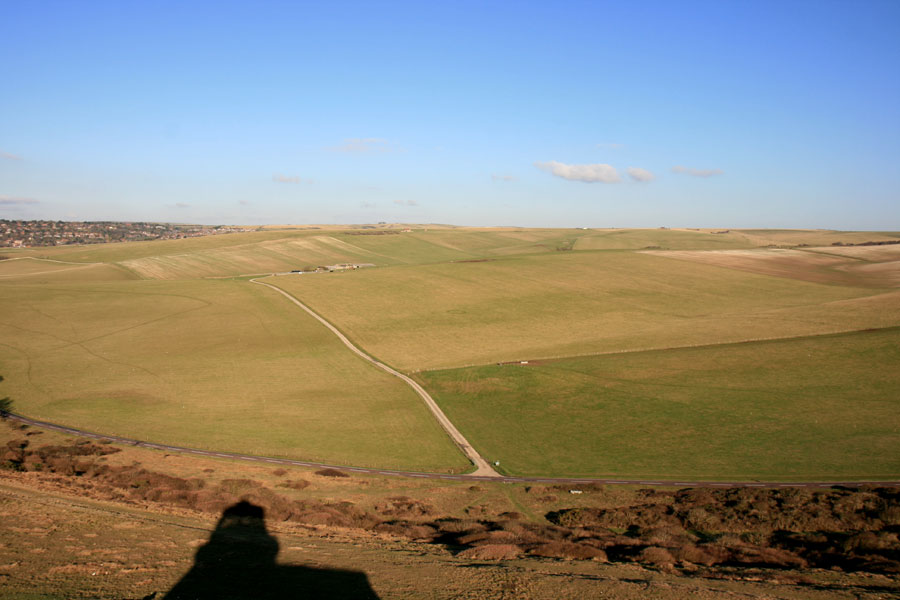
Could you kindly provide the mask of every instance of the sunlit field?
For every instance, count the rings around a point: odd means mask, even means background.
[[[272,291],[245,281],[183,281],[176,284],[148,281],[71,283],[54,281],[35,285],[28,276],[27,283],[0,283],[0,359],[4,395],[12,397],[14,410],[26,415],[89,430],[178,445],[369,466],[440,470],[465,468],[467,463],[408,386],[353,356],[327,330]]]
[[[832,246],[891,238],[895,234],[813,231],[481,229],[406,226],[380,229],[314,228],[276,229],[170,241],[6,250],[0,268],[0,396],[9,396],[17,413],[90,430],[172,444],[354,465],[437,471],[466,471],[468,463],[406,384],[359,359],[315,320],[274,291],[251,282],[255,277],[284,289],[326,318],[366,352],[420,379],[479,451],[509,474],[644,477],[772,478],[887,477],[900,471],[889,450],[898,441],[896,355],[900,308],[898,246]],[[341,263],[372,264],[358,270],[296,274],[291,272]]]
[[[305,301],[379,358],[405,370],[422,370],[496,362],[717,343],[898,325],[900,295],[892,290],[815,283],[792,277],[775,277],[639,252],[619,251],[585,251],[522,256],[476,262],[456,262],[312,276],[282,277],[272,281]],[[802,263],[793,270],[802,275],[806,268]]]
[[[900,458],[894,450],[900,442],[900,327],[887,330],[777,341],[563,359],[529,364],[496,365],[423,373],[418,376],[484,455],[500,462],[508,472],[531,475],[612,476],[671,478],[791,480],[857,478],[889,478],[900,472]]]

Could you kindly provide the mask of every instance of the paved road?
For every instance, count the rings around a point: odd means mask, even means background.
[[[339,338],[343,344],[360,357],[388,373],[401,379],[408,385],[422,398],[426,405],[449,436],[476,468],[472,475],[486,477],[501,477],[492,467],[471,445],[463,435],[446,416],[426,390],[409,377],[378,361],[356,346],[334,326],[292,295],[278,287],[254,279],[250,282],[268,287],[283,295],[320,322]]]
[[[403,477],[467,481],[489,481],[564,484],[576,487],[580,484],[591,484],[726,488],[730,487],[761,488],[817,488],[837,486],[855,487],[869,485],[900,487],[900,481],[895,480],[881,481],[822,481],[800,482],[734,481],[707,481],[686,479],[678,480],[616,479],[586,478],[518,477],[497,475],[487,476],[476,473],[458,475],[357,467],[341,465],[204,450],[142,441],[116,436],[99,434],[33,419],[7,412],[4,417],[36,427],[99,440],[107,440],[115,443],[153,449],[218,458],[284,465],[318,468],[333,468],[351,472]]]

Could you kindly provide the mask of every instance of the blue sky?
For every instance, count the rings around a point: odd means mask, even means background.
[[[900,2],[486,2],[14,2],[0,3],[0,218],[178,221],[216,224],[409,222],[484,225],[631,227],[795,227],[886,230],[900,228]]]

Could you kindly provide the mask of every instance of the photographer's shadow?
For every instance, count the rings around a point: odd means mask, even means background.
[[[378,600],[378,596],[373,591],[364,572],[277,564],[276,559],[279,549],[277,540],[268,533],[265,525],[263,508],[243,501],[226,509],[207,543],[198,550],[193,567],[172,589],[164,598],[168,600],[187,600],[214,599],[219,600],[353,598]]]

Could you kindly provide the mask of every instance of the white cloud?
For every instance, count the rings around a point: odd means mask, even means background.
[[[16,197],[4,195],[0,195],[0,205],[28,205],[39,204],[39,201],[33,198],[23,197]]]
[[[546,162],[534,162],[535,166],[556,176],[569,180],[586,182],[591,183],[597,182],[606,183],[616,183],[620,181],[620,177],[616,169],[610,165],[606,164],[596,164],[570,165],[556,161],[550,161]]]
[[[281,174],[275,174],[271,177],[273,181],[279,183],[287,183],[298,184],[304,181],[298,176],[288,176]]]
[[[189,204],[182,202],[177,202],[169,207],[174,208],[183,209],[188,208],[191,206]]]
[[[685,174],[697,177],[706,178],[724,173],[721,169],[699,169],[686,167],[678,165],[671,168],[671,172]]]
[[[391,149],[388,144],[388,140],[380,138],[350,138],[344,140],[344,144],[330,149],[334,151],[349,153],[378,153],[389,152]]]
[[[647,182],[655,180],[655,175],[648,170],[642,168],[634,167],[628,167],[627,172],[630,177],[635,181],[642,182]]]
[[[415,200],[393,200],[394,204],[402,206],[418,206],[418,202]]]
[[[0,150],[0,158],[6,159],[9,160],[23,160],[21,156],[10,153]]]
[[[516,176],[506,175],[502,175],[492,174],[491,177],[492,181],[512,182],[517,180]]]

